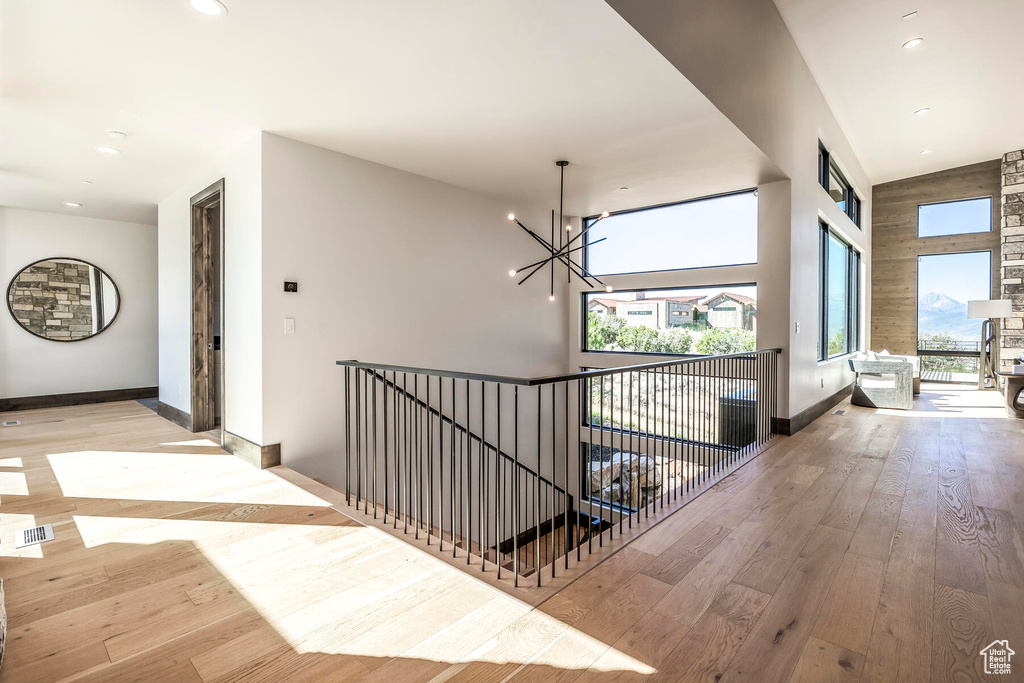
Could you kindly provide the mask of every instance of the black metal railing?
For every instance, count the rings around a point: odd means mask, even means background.
[[[444,551],[518,584],[521,579],[535,576],[538,586],[547,570],[555,577],[559,563],[568,569],[572,555],[578,562],[598,544],[650,519],[652,512],[716,481],[770,440],[777,406],[777,349],[718,356],[692,358],[530,379],[343,361],[345,388],[345,490],[348,503]]]

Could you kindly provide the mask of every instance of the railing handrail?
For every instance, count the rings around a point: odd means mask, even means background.
[[[712,360],[749,358],[753,354],[764,352],[782,353],[782,348],[768,348],[731,354],[690,356],[652,363],[575,372],[566,374],[527,378],[477,373],[472,373],[364,362],[356,360],[337,360],[336,365],[363,369],[409,373],[423,375],[499,383],[522,386],[536,386],[629,372],[633,372],[697,363]]]

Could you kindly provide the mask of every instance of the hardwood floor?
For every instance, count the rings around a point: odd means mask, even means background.
[[[830,414],[767,451],[535,609],[377,529],[364,526],[274,473],[254,469],[134,402],[3,414],[23,425],[0,429],[0,562],[10,622],[0,681],[505,681],[731,681],[986,680],[979,651],[996,638],[1024,648],[1024,423],[1003,418],[999,394],[927,385],[913,412],[877,411],[841,405],[845,415]],[[14,530],[52,522],[57,540],[20,550],[13,549]],[[1001,680],[1024,680],[1024,658],[1011,675]]]

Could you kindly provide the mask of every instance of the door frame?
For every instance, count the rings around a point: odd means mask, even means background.
[[[210,431],[216,425],[215,406],[216,384],[211,376],[214,366],[213,304],[211,298],[213,281],[210,224],[208,218],[211,211],[217,211],[219,236],[219,292],[221,372],[219,378],[221,398],[221,446],[225,430],[226,402],[225,371],[224,236],[225,232],[224,182],[222,178],[190,198],[190,279],[191,301],[190,326],[190,383],[192,432]]]

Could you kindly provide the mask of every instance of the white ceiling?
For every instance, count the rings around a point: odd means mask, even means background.
[[[1018,87],[1021,28],[1024,24],[1024,0],[774,0],[839,123],[873,184],[1001,157],[1003,153],[1024,147],[1024,88]],[[924,37],[924,43],[909,51],[901,44],[914,37]],[[931,106],[929,114],[914,117],[915,110]],[[917,17],[905,21],[901,17],[916,10]],[[930,155],[920,155],[923,149],[934,149]]]
[[[229,16],[216,20],[196,14],[184,0],[3,0],[1,19],[2,101],[0,105],[0,205],[155,223],[155,204],[212,161],[262,129],[490,194],[550,204],[557,200],[557,158],[573,161],[566,174],[568,212],[586,214],[658,203],[749,186],[780,177],[776,168],[736,128],[602,0],[454,0],[450,2],[326,0],[225,0]],[[123,129],[130,137],[118,143],[105,136],[107,128]],[[100,144],[121,148],[118,157],[97,153]],[[67,209],[62,201],[81,201],[82,209]]]

